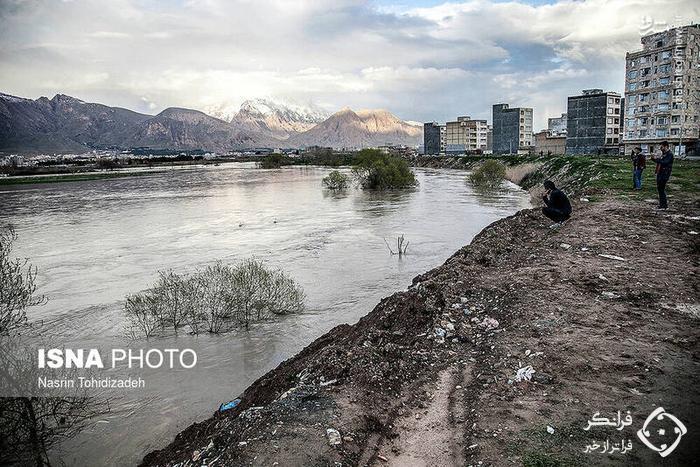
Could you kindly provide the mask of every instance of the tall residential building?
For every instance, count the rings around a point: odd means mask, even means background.
[[[700,24],[694,24],[647,35],[641,38],[642,50],[626,53],[626,72],[625,85],[626,115],[624,139],[625,152],[629,153],[632,148],[641,146],[644,152],[652,152],[658,149],[661,141],[668,140],[680,148],[680,153],[698,155],[700,96]]]
[[[446,122],[445,145],[445,149],[446,153],[464,153],[473,152],[479,150],[484,152],[487,148],[487,144],[488,126],[486,120],[475,120],[468,116],[461,116],[456,121]]]
[[[436,122],[431,122],[427,123],[424,123],[423,138],[424,136],[424,153],[428,155],[433,155],[441,153],[441,126]]]
[[[548,118],[548,130],[550,135],[565,135],[567,131],[567,114],[562,112],[561,117]]]
[[[611,92],[605,92],[601,89],[590,89],[583,91],[581,95],[568,97],[567,110],[567,125],[566,154],[619,154],[621,139],[620,129],[621,123],[621,97],[619,93]]]
[[[533,121],[533,112],[532,108],[509,108],[508,104],[497,104],[493,106],[492,116],[493,136],[492,142],[494,154],[511,154],[529,152],[533,144],[533,133],[532,129]]]

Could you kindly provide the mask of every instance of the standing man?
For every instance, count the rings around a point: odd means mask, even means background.
[[[632,149],[633,176],[633,188],[636,190],[641,190],[642,186],[642,174],[646,164],[646,158],[642,151],[640,147]]]
[[[661,155],[652,157],[652,158],[656,163],[656,175],[657,187],[659,198],[659,209],[667,209],[668,207],[667,203],[666,188],[667,183],[671,175],[674,156],[670,148],[668,141],[663,141],[661,144]]]
[[[570,202],[565,193],[558,189],[552,181],[546,180],[543,184],[547,191],[543,198],[546,206],[542,209],[543,214],[556,223],[555,226],[570,218],[572,210]]]

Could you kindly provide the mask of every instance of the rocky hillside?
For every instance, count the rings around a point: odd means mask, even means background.
[[[348,109],[341,111],[324,120],[324,114],[319,111],[280,105],[266,100],[246,101],[229,122],[196,110],[180,108],[169,108],[155,116],[143,114],[125,109],[87,102],[60,94],[51,99],[44,97],[34,100],[0,94],[0,151],[33,153],[48,152],[84,152],[92,149],[146,147],[162,149],[200,149],[222,152],[241,149],[263,147],[297,148],[315,145],[354,148],[391,144],[417,145],[423,132],[420,127],[408,124],[386,111],[364,111],[356,113]]]
[[[290,138],[290,144],[301,147],[313,145],[327,146],[337,148],[355,148],[385,145],[417,145],[422,137],[422,128],[406,123],[386,110],[366,110],[355,112],[348,108],[345,108],[331,116],[326,120],[307,131]]]

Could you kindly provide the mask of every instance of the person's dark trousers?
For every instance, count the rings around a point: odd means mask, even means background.
[[[635,189],[641,189],[642,185],[642,173],[643,169],[634,169],[633,174],[633,184]]]
[[[562,222],[568,219],[570,215],[558,209],[553,208],[549,207],[542,207],[542,211],[544,215],[555,222]]]
[[[666,188],[667,183],[671,174],[659,173],[657,175],[657,187],[659,198],[659,207],[664,209],[668,207],[667,203]]]

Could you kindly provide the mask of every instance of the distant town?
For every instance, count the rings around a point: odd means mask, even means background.
[[[491,122],[464,115],[446,123],[428,122],[423,124],[423,144],[414,146],[388,143],[382,146],[371,146],[386,152],[407,156],[418,154],[435,155],[505,154],[570,155],[623,155],[638,147],[647,154],[657,151],[662,140],[670,141],[677,156],[698,157],[700,101],[700,24],[693,24],[646,35],[641,38],[641,50],[626,53],[625,93],[594,88],[582,90],[580,94],[568,97],[566,113],[548,118],[547,128],[537,132],[533,128],[534,109],[529,107],[511,107],[506,102],[492,105]],[[219,152],[213,151],[142,148],[120,149],[96,149],[83,153],[50,154],[27,156],[11,153],[0,154],[0,174],[22,175],[27,174],[56,173],[56,166],[64,166],[63,172],[157,165],[167,163],[216,163],[222,161],[254,160],[261,155],[282,154],[292,157],[319,151],[356,151],[362,147],[335,148],[316,146],[295,148],[275,148],[265,147],[236,151]]]
[[[619,92],[590,89],[583,90],[580,95],[568,97],[566,113],[548,118],[548,128],[533,133],[533,108],[523,107],[512,108],[503,103],[493,105],[491,122],[461,116],[444,124],[429,122],[424,124],[424,140],[421,152],[431,155],[446,154],[573,154],[610,155],[629,154],[633,148],[640,147],[644,153],[654,153],[662,141],[667,140],[673,144],[676,154],[697,157],[698,149],[700,97],[700,25],[694,24],[642,36],[642,50],[627,53],[624,98]]]

